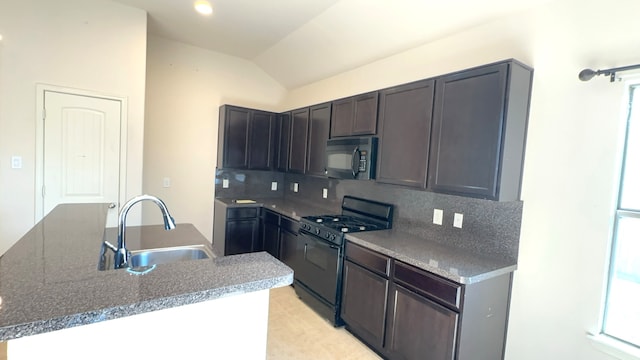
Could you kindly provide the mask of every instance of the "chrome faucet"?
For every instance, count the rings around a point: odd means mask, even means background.
[[[176,226],[174,220],[171,216],[164,202],[155,196],[145,194],[133,198],[126,202],[120,211],[118,225],[118,243],[117,248],[111,244],[105,241],[106,246],[115,252],[114,266],[116,269],[130,266],[129,265],[130,252],[126,248],[126,241],[125,237],[126,233],[126,217],[131,207],[136,203],[147,200],[153,201],[160,209],[162,213],[164,222],[164,226],[166,230],[170,230],[175,229]]]

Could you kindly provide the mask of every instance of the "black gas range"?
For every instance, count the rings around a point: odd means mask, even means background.
[[[390,229],[392,225],[393,215],[393,205],[351,196],[344,196],[342,203],[342,213],[335,215],[306,216],[301,219],[299,234],[297,238],[296,256],[292,266],[294,270],[294,285],[296,293],[303,301],[335,326],[343,325],[340,314],[345,234],[357,232]]]

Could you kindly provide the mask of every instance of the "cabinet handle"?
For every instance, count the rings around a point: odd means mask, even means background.
[[[359,158],[359,148],[357,147],[355,147],[352,154],[352,165],[351,163],[352,169],[352,174],[355,180],[358,172]],[[358,154],[357,158],[356,155],[356,154]]]

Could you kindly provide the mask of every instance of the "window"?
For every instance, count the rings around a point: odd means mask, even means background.
[[[640,301],[640,152],[640,83],[629,87],[629,103],[625,143],[618,204],[616,212],[615,227],[605,313],[602,332],[607,335],[640,348]]]

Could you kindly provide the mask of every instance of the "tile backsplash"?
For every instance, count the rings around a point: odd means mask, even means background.
[[[340,213],[343,196],[348,195],[394,204],[394,228],[422,237],[425,233],[438,234],[438,238],[432,240],[476,253],[509,258],[515,262],[517,258],[523,205],[522,201],[501,202],[441,194],[398,186],[377,183],[373,181],[351,180],[343,180],[276,172],[225,170],[218,170],[216,180],[216,197],[227,198],[276,198],[280,197],[326,209],[327,213]],[[443,209],[443,218],[442,225],[436,225],[432,222],[434,209]],[[454,213],[464,214],[462,228],[453,227]],[[278,183],[277,191],[270,191],[273,180]],[[222,188],[223,179],[229,179],[229,188]],[[477,239],[485,239],[482,243],[478,243]],[[326,188],[327,198],[323,197]]]

